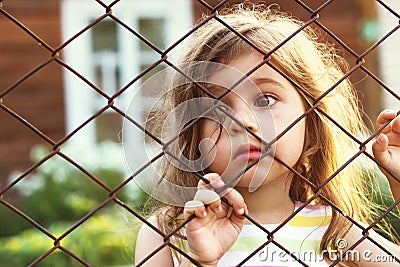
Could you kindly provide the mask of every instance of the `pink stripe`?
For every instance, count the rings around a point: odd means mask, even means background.
[[[309,205],[303,208],[302,211],[312,210],[323,209],[321,208],[326,208],[328,207],[324,205],[320,205],[314,204],[316,205]],[[295,207],[296,209],[300,207],[302,204],[302,203],[297,201],[296,203],[295,201]]]

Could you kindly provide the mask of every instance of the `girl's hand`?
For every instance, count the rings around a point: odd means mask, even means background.
[[[398,180],[400,177],[400,116],[397,116],[396,112],[390,110],[386,110],[381,112],[377,119],[376,126],[377,129],[384,125],[387,121],[392,120],[381,132],[372,146],[374,156],[379,162],[390,170]],[[380,168],[387,178],[393,194],[395,201],[400,197],[400,182],[397,180],[382,168]]]
[[[372,147],[375,158],[381,163],[393,172],[394,175],[398,178],[400,178],[400,116],[396,117],[396,112],[390,110],[386,110],[381,112],[377,119],[376,126],[377,130],[379,128],[389,120],[393,119],[390,124],[385,127],[378,136]],[[400,183],[398,182],[386,172],[381,168],[384,174],[388,177],[389,181],[400,186]]]
[[[196,215],[186,226],[186,231],[189,248],[189,255],[204,266],[216,266],[221,257],[227,252],[237,239],[238,236],[241,231],[246,219],[242,216],[247,210],[243,197],[234,189],[230,189],[224,196],[233,208],[222,202],[218,194],[216,193],[202,181],[199,181],[199,188],[194,200],[187,202],[185,206],[184,213],[185,219],[194,214]],[[224,183],[219,175],[215,173],[211,173],[204,176],[205,179],[209,180],[213,188],[218,189],[223,187]]]

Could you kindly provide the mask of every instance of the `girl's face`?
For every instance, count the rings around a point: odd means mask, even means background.
[[[249,76],[250,82],[245,81],[237,86],[220,100],[226,104],[239,121],[257,135],[267,142],[283,132],[292,123],[302,115],[305,111],[301,97],[292,84],[270,67],[265,64]],[[203,119],[202,124],[201,139],[210,139],[216,144],[211,147],[214,157],[208,169],[221,175],[226,182],[235,176],[253,161],[258,159],[265,149],[261,142],[232,120],[228,126],[224,126],[220,132],[217,123],[210,119]],[[266,156],[248,170],[244,174],[234,185],[242,187],[249,187],[249,191],[254,191],[258,186],[275,181],[283,181],[288,175],[289,170],[270,156]],[[302,153],[305,139],[305,119],[303,118],[283,135],[273,146],[274,155],[290,166],[294,166]],[[209,80],[209,84],[217,84],[208,89],[217,97],[225,91],[222,87],[229,87],[241,78],[222,70],[212,75]],[[264,59],[260,54],[250,53],[232,60],[227,64],[242,73],[247,73]],[[220,87],[221,84],[228,85]]]

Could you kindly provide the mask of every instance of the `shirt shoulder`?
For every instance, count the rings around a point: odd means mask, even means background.
[[[319,261],[307,262],[316,266],[328,266],[322,259],[322,255],[320,255],[319,248],[321,240],[331,221],[332,213],[332,208],[329,206],[312,204],[306,205],[297,201],[293,213],[284,225],[278,224],[261,224],[264,229],[252,224],[245,225],[242,230],[237,241],[226,255],[222,259],[220,266],[236,266],[237,263],[246,258],[255,251],[255,255],[248,259],[245,266],[288,266],[282,263],[290,263],[290,267],[302,265],[297,262],[293,262],[289,255],[288,255],[279,247],[283,247],[292,253],[296,253],[296,255],[315,255]],[[283,261],[273,255],[285,255]],[[256,251],[262,246],[262,250]]]
[[[288,226],[297,227],[312,227],[327,226],[330,224],[332,216],[332,208],[329,206],[316,204],[306,205],[297,201],[295,204],[295,209],[291,219],[287,223]]]

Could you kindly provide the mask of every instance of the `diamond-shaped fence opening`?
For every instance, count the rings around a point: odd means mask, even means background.
[[[268,52],[254,42],[247,32],[241,32],[221,15],[225,7],[239,5],[241,1],[134,1],[67,0],[53,1],[0,1],[0,29],[5,31],[0,40],[4,46],[0,51],[3,74],[0,91],[1,146],[0,195],[1,235],[0,266],[148,266],[168,247],[179,260],[198,266],[203,266],[191,256],[185,245],[185,228],[196,216],[182,217],[182,206],[165,205],[158,200],[175,204],[174,200],[189,197],[165,186],[164,173],[158,173],[158,165],[167,161],[189,174],[187,183],[195,188],[198,182],[210,182],[203,177],[205,168],[198,168],[176,151],[199,141],[194,138],[204,118],[224,118],[268,149],[256,160],[245,164],[232,180],[236,182],[254,166],[269,158],[272,164],[278,164],[295,178],[292,182],[306,190],[289,193],[296,195],[296,209],[272,228],[260,221],[249,212],[243,215],[249,224],[254,226],[259,236],[257,243],[236,258],[229,266],[248,266],[258,260],[259,267],[268,264],[268,249],[278,252],[280,259],[291,266],[314,266],[321,258],[306,258],[281,238],[289,225],[308,212],[316,202],[332,209],[333,225],[321,223],[333,237],[321,247],[331,249],[320,252],[330,266],[342,266],[347,262],[378,261],[394,267],[400,263],[397,243],[400,235],[398,208],[400,200],[398,195],[393,198],[385,177],[380,174],[378,183],[371,177],[380,172],[376,166],[392,176],[391,186],[394,193],[400,182],[397,172],[375,159],[371,149],[372,143],[399,114],[400,100],[396,71],[399,55],[399,4],[377,0],[359,1],[287,1],[281,4],[281,9],[300,19],[301,23]],[[246,45],[245,51],[252,51],[263,59],[247,71],[250,76],[266,66],[294,87],[298,94],[307,99],[304,113],[294,118],[271,138],[260,137],[237,117],[221,102],[246,80],[246,75],[241,76],[217,95],[213,94],[206,79],[213,76],[195,77],[196,71],[215,65],[179,65],[177,58],[191,37],[211,22]],[[277,54],[310,27],[315,29],[323,41],[328,41],[349,63],[342,75],[324,84],[324,90],[315,96],[287,71]],[[272,147],[303,122],[316,119],[324,124],[313,126],[326,127],[344,144],[331,155],[313,152],[322,167],[327,158],[334,157],[339,160],[317,178],[310,177],[310,162],[299,166],[272,152]],[[350,113],[361,107],[367,112],[360,115],[370,130],[368,134],[354,131],[358,126],[348,122],[343,126],[333,110],[340,107],[326,107],[325,99],[334,97],[347,81],[353,82],[359,100]],[[163,91],[173,76],[185,81],[175,88],[190,86],[193,96],[203,96],[199,102],[192,102],[187,114],[171,113],[159,98],[165,96]],[[357,208],[358,214],[347,213],[358,203],[344,203],[330,197],[329,191],[344,185],[347,200],[368,198],[379,207],[366,222],[363,213],[371,207]],[[162,241],[134,263],[135,246],[147,247],[135,241],[141,225],[145,225]],[[398,112],[375,130],[374,119],[385,104]],[[350,187],[361,185],[351,182],[352,177],[343,177],[355,169],[364,176],[366,191]],[[149,216],[154,211],[164,220],[170,213],[174,216],[171,223],[161,229]],[[63,42],[56,42],[46,31],[46,22],[50,31],[62,25]],[[353,253],[366,244],[380,252],[358,255]],[[351,226],[360,233],[350,244],[344,236]],[[371,232],[372,228],[393,243],[383,243]],[[324,142],[315,134],[304,137],[310,142]],[[163,123],[172,121],[178,128],[163,128]],[[29,54],[19,47],[34,47]],[[227,198],[221,197],[224,205],[231,206]],[[370,196],[356,196],[360,192],[369,192]],[[179,126],[185,116],[190,118]],[[245,6],[251,6],[251,1],[245,1]],[[12,167],[16,171],[9,175]]]

